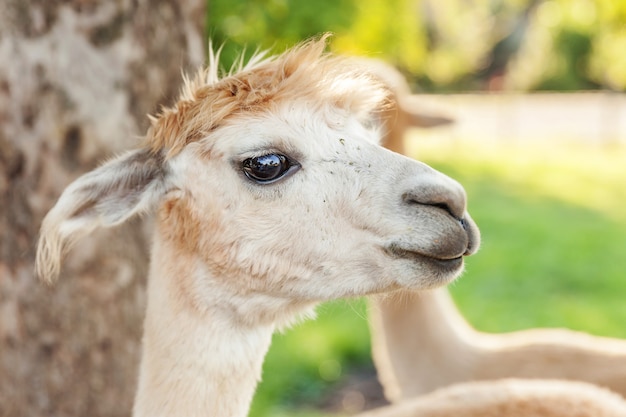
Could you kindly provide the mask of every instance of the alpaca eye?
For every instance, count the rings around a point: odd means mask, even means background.
[[[248,178],[259,183],[270,183],[279,179],[294,166],[285,155],[279,154],[268,154],[262,156],[245,159],[242,164],[243,171]]]

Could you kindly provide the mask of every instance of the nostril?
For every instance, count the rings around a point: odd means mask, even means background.
[[[459,217],[451,206],[442,196],[430,193],[430,195],[426,194],[422,195],[417,193],[405,193],[402,197],[403,201],[407,204],[412,205],[423,205],[435,207],[445,211],[457,220]]]
[[[451,215],[456,218],[456,216],[455,216],[447,203],[434,203],[430,204],[430,205],[441,209],[447,212]]]
[[[464,189],[457,183],[450,180],[444,181],[448,177],[439,178],[440,182],[431,180],[427,182],[415,183],[411,184],[411,188],[406,189],[402,196],[404,203],[410,205],[424,205],[436,207],[444,210],[457,220],[464,216],[466,205],[466,197]]]
[[[465,231],[468,231],[468,228],[469,226],[466,219],[465,218],[461,218],[459,221],[460,224]]]

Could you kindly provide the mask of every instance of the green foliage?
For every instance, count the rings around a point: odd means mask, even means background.
[[[522,53],[518,59],[524,59],[530,56],[541,59],[544,64],[529,77],[520,81],[519,86],[534,89],[575,89],[600,87],[622,90],[626,89],[626,60],[620,51],[626,50],[626,31],[624,27],[624,17],[626,13],[626,2],[607,0],[598,1],[584,0],[549,0],[541,3],[537,9],[531,30],[534,37],[540,39],[540,51],[533,52],[529,49],[537,45],[527,45],[526,54]]]
[[[536,85],[536,89],[541,90],[554,90],[563,91],[570,90],[591,89],[597,87],[596,83],[591,82],[586,72],[592,47],[591,39],[588,34],[565,28],[555,36],[554,43],[554,49],[560,59],[557,71],[551,74],[545,74],[545,78]]]
[[[299,0],[260,0],[256,1],[234,0],[210,0],[209,5],[209,15],[208,19],[209,35],[214,45],[224,45],[222,60],[225,68],[229,68],[241,51],[247,49],[248,56],[258,48],[281,51],[304,39],[326,32],[336,32],[349,25],[356,10],[357,4],[351,0],[319,0],[315,1]]]
[[[209,5],[208,32],[215,45],[225,44],[223,62],[227,69],[244,46],[250,48],[248,55],[258,47],[280,51],[301,40],[325,32],[336,33],[330,48],[343,53],[365,55],[381,58],[399,67],[411,80],[427,90],[436,91],[500,88],[524,90],[608,88],[621,91],[626,90],[626,1],[604,0],[445,0],[320,0],[316,1],[294,0],[210,0]]]
[[[368,55],[387,60],[409,73],[419,74],[423,72],[427,49],[427,35],[424,23],[420,18],[417,2],[410,0],[369,0],[365,2],[354,2],[359,5],[351,23],[337,32],[337,36],[333,44],[334,49],[343,53],[355,55]]]
[[[599,0],[595,2],[597,6],[597,18],[595,22],[592,40],[593,52],[590,58],[589,72],[593,80],[612,89],[622,91],[626,90],[626,54],[624,54],[626,47],[626,2],[622,0]]]

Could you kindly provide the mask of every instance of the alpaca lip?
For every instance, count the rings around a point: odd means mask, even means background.
[[[462,265],[464,255],[454,256],[447,258],[434,256],[408,249],[405,249],[393,244],[385,248],[385,252],[392,257],[400,259],[414,260],[415,261],[427,264],[444,269],[456,268]]]

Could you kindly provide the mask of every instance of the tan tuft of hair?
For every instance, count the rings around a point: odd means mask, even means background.
[[[285,101],[304,100],[318,107],[332,106],[359,114],[363,114],[380,110],[386,105],[388,94],[387,88],[355,61],[325,52],[329,33],[317,38],[306,41],[277,56],[266,57],[266,52],[256,52],[245,65],[241,58],[239,65],[221,78],[218,69],[219,51],[209,53],[209,65],[201,70],[192,78],[184,77],[185,82],[178,101],[171,107],[162,109],[158,115],[150,117],[152,124],[146,138],[146,146],[155,152],[162,151],[169,157],[176,155],[189,143],[202,139],[234,116],[248,113],[252,114],[270,110],[274,106]]]

